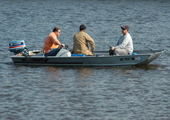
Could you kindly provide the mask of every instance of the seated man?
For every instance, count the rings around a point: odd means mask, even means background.
[[[95,46],[95,44],[92,38],[86,33],[85,34],[86,26],[82,24],[79,29],[80,31],[76,34],[74,35],[73,40],[74,44],[73,42],[73,53],[76,54],[82,54],[89,55],[93,55],[94,50]],[[91,47],[91,51],[90,52],[88,43],[90,43]]]
[[[55,56],[58,52],[60,49],[61,48],[65,46],[65,45],[60,43],[60,41],[56,38],[60,36],[61,29],[58,27],[56,27],[52,30],[54,31],[50,33],[45,40],[44,44],[43,51],[46,57],[47,56]]]
[[[121,36],[120,36],[119,40],[116,45],[115,47],[111,47],[109,53],[110,51],[110,55],[127,55],[132,53],[133,51],[133,42],[131,36],[128,32],[129,30],[129,26],[125,25],[121,27],[123,35]]]

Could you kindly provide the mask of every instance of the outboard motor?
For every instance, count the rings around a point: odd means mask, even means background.
[[[18,54],[22,52],[22,55],[27,56],[28,54],[28,49],[26,48],[25,41],[23,40],[17,40],[9,42],[9,51],[14,53],[14,55]]]

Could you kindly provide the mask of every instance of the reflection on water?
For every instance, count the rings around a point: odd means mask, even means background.
[[[136,67],[136,69],[140,69],[148,71],[149,70],[161,70],[165,69],[166,66],[164,65],[152,64],[148,64],[150,65],[145,65]]]
[[[91,70],[87,67],[79,67],[81,68],[77,69],[77,72],[78,76],[82,78],[82,77],[85,78],[90,76],[90,75],[94,74],[94,72],[92,68]]]
[[[47,66],[47,71],[46,72],[50,73],[49,75],[49,79],[52,78],[50,79],[55,79],[57,76],[59,78],[61,76],[58,69],[54,67],[50,66],[48,68]]]

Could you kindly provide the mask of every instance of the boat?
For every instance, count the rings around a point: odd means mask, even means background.
[[[15,54],[11,56],[12,61],[17,65],[46,65],[65,66],[137,66],[146,65],[161,56],[161,54],[166,50],[134,50],[132,54],[130,55],[122,55],[118,56],[114,55],[109,55],[109,52],[107,51],[94,51],[95,56],[86,56],[82,54],[74,54],[70,53],[73,51],[66,49],[60,49],[56,56],[45,56],[41,50],[36,50],[28,51],[27,47],[26,49],[25,41],[23,40],[17,40],[15,41],[11,41],[9,44],[9,51],[14,53]]]

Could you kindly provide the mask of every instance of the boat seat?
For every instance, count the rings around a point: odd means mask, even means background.
[[[131,53],[131,55],[137,55],[137,53]]]
[[[85,54],[71,54],[71,56],[80,56],[85,57]]]

